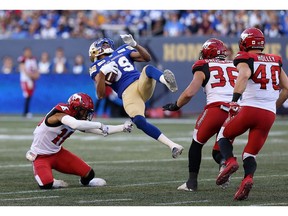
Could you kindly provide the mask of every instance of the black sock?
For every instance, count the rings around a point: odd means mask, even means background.
[[[189,152],[189,173],[192,172],[197,173],[198,175],[199,171],[202,157],[202,149],[203,145],[199,143],[194,140],[193,140],[190,147]]]
[[[225,138],[221,138],[218,142],[220,149],[222,155],[225,160],[227,160],[229,158],[234,156],[233,153],[233,146],[231,142],[230,143],[229,139]]]
[[[220,151],[218,150],[214,150],[213,148],[212,155],[212,156],[215,162],[220,165],[222,160],[224,159]]]
[[[252,175],[253,176],[256,170],[257,166],[257,165],[256,161],[254,157],[248,157],[243,160],[244,176],[245,177],[249,175]]]
[[[189,178],[187,182],[186,183],[186,184],[188,188],[193,190],[197,190],[198,185],[197,176],[198,178],[198,173],[193,172],[189,172]]]

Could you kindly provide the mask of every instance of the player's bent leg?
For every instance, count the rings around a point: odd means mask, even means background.
[[[135,124],[137,128],[141,130],[149,136],[157,140],[160,135],[161,135],[161,131],[158,128],[151,124],[147,122],[147,121],[145,117],[140,115],[137,115],[133,118],[132,119],[133,123]]]
[[[133,123],[137,126],[137,128],[141,130],[149,136],[162,143],[166,145],[171,149],[172,155],[173,158],[177,158],[180,154],[181,155],[184,148],[180,145],[176,143],[173,142],[169,139],[155,126],[147,122],[146,118],[145,117],[140,115],[137,115],[133,118],[132,119]]]

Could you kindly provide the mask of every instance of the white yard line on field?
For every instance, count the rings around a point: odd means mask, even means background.
[[[91,203],[106,202],[112,202],[127,201],[133,201],[133,199],[105,199],[107,200],[103,199],[101,200],[82,200],[78,201],[78,203],[82,203],[83,204],[87,203]]]
[[[199,200],[195,201],[183,201],[179,202],[167,203],[154,203],[157,205],[161,205],[165,206],[166,204],[167,206],[174,205],[178,205],[192,203],[206,203],[211,201],[208,200]]]
[[[26,200],[41,199],[55,198],[59,198],[61,196],[41,196],[37,197],[31,197],[17,198],[4,199],[0,199],[0,201],[15,201]]]

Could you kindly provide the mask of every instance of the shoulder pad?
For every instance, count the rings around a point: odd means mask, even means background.
[[[67,114],[70,115],[70,113],[71,113],[67,104],[63,103],[61,103],[57,104],[54,108],[56,110]]]
[[[202,70],[203,66],[207,63],[205,60],[198,60],[193,64],[192,69],[193,74],[195,71]]]

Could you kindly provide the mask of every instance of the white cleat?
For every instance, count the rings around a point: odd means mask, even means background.
[[[52,187],[55,188],[64,188],[68,187],[68,183],[64,182],[66,181],[54,179]]]
[[[186,183],[185,183],[181,185],[176,189],[179,190],[186,191],[193,192],[191,191],[195,191],[198,189],[193,190],[195,189],[190,189],[188,188]]]
[[[177,146],[173,146],[172,151],[172,156],[173,158],[177,158],[178,156],[182,154],[182,152],[184,149],[182,146],[177,144]]]
[[[166,69],[166,71],[165,69],[163,73],[164,77],[165,81],[166,79],[168,89],[172,92],[176,92],[178,89],[177,83],[174,75],[170,70]]]
[[[94,187],[101,187],[106,185],[107,184],[105,180],[101,178],[93,178],[89,183],[87,186]]]

